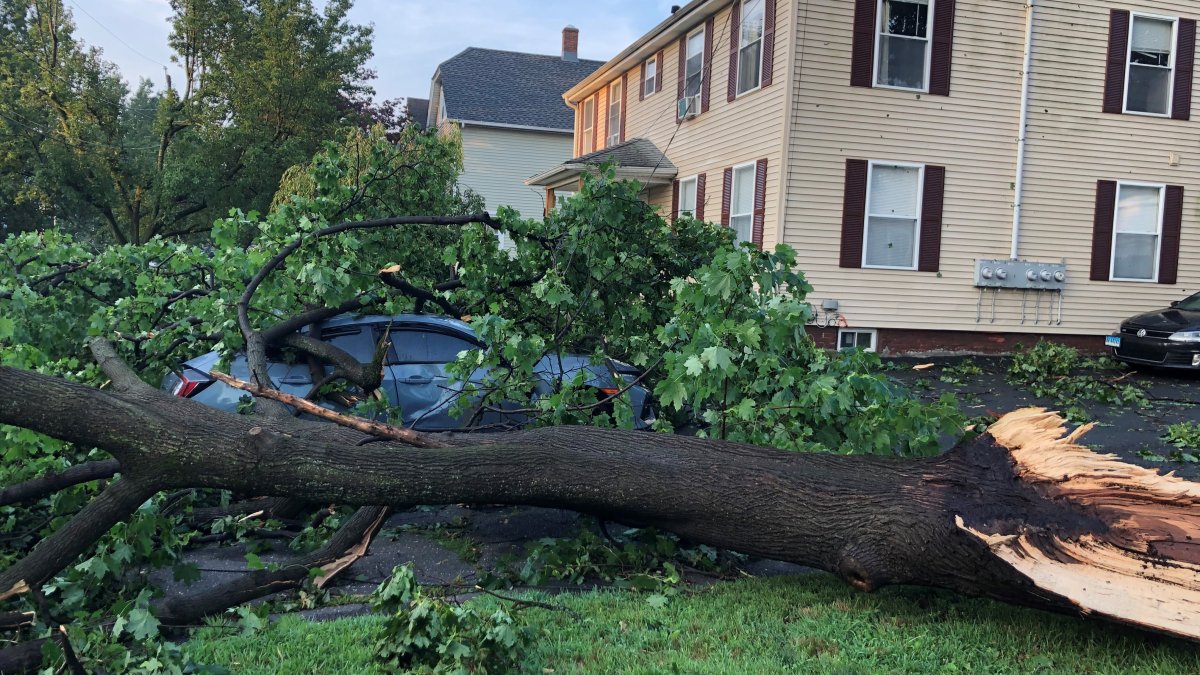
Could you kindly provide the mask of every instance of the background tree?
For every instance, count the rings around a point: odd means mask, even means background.
[[[0,186],[23,210],[4,217],[17,222],[41,213],[39,224],[55,217],[76,224],[79,233],[99,226],[109,242],[141,244],[158,235],[174,236],[204,233],[233,206],[265,211],[285,169],[306,160],[339,130],[386,114],[386,106],[372,106],[366,81],[374,75],[363,67],[371,54],[370,29],[347,22],[350,0],[329,1],[320,12],[307,0],[174,1],[170,42],[185,77],[158,92],[146,81],[131,91],[99,51],[79,43],[61,0],[15,0],[4,5],[0,69],[13,75],[0,84],[0,159],[8,169]]]

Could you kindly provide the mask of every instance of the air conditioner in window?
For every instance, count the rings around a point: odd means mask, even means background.
[[[689,119],[697,116],[700,111],[700,95],[686,96],[678,100],[677,116],[681,119]]]

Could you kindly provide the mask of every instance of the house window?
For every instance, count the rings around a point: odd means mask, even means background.
[[[1177,23],[1176,19],[1133,14],[1130,28],[1128,62],[1126,81],[1125,112],[1159,115],[1168,115],[1171,110],[1174,74],[1174,51]]]
[[[855,330],[847,329],[839,329],[838,338],[838,347],[839,351],[861,349],[866,352],[875,352],[877,343],[877,331],[873,329],[859,329]]]
[[[739,243],[752,241],[753,231],[753,211],[756,176],[756,163],[751,163],[734,167],[730,205],[730,213],[729,226],[735,231],[735,241]]]
[[[565,191],[561,191],[555,190],[555,208],[562,208],[570,198],[574,196],[575,192]]]
[[[588,98],[583,104],[583,135],[581,147],[581,155],[587,155],[595,150],[593,141],[595,133],[595,98]]]
[[[877,86],[927,91],[930,54],[931,4],[936,0],[880,0],[876,50],[877,56],[875,82]]]
[[[1165,186],[1134,183],[1119,183],[1114,226],[1111,280],[1157,281],[1159,254],[1161,239]]]
[[[622,80],[616,80],[610,85],[609,92],[608,121],[607,127],[608,133],[606,140],[606,147],[610,147],[621,143],[621,115],[622,93]]]
[[[764,25],[764,7],[763,0],[747,0],[742,4],[738,61],[737,95],[740,95],[758,88],[761,84]]]
[[[686,97],[697,96],[701,93],[705,63],[704,58],[705,33],[703,28],[688,37],[686,47],[685,82],[684,94]]]
[[[678,210],[675,217],[684,216],[694,217],[697,206],[697,190],[698,182],[697,177],[693,177],[684,179],[679,182],[679,195]]]
[[[642,85],[643,87],[643,96],[649,96],[655,93],[658,89],[657,57],[654,57],[645,62],[643,67],[644,77]]]
[[[916,270],[917,264],[921,198],[924,166],[871,162],[869,167],[863,267]]]

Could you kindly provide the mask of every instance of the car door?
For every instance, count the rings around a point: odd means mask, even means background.
[[[401,326],[391,329],[391,349],[388,361],[388,383],[393,404],[401,407],[404,425],[423,430],[438,430],[455,429],[462,426],[459,417],[451,413],[455,402],[462,396],[462,383],[450,383],[447,365],[455,360],[460,352],[478,349],[478,345],[465,337],[449,332],[420,327]]]

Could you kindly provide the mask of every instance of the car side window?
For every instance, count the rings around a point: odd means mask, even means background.
[[[324,340],[350,354],[358,361],[365,364],[371,362],[376,346],[371,332],[360,328],[358,329],[331,331],[323,336]]]
[[[459,352],[477,349],[477,345],[469,341],[443,333],[418,330],[393,330],[391,334],[393,351],[390,355],[391,364],[420,363],[448,363],[455,360]]]

